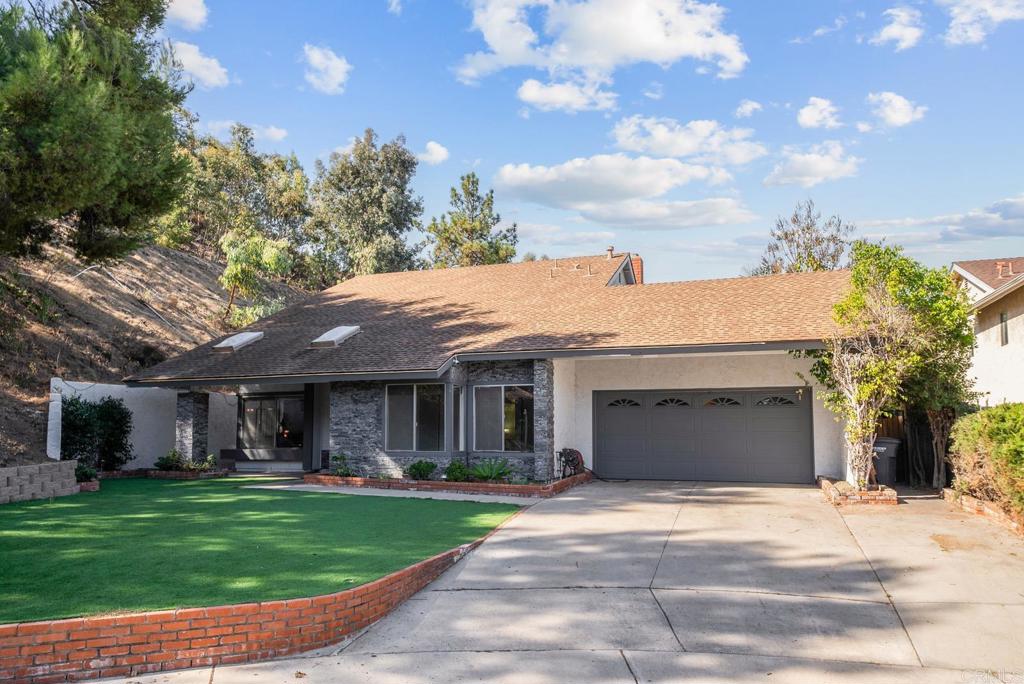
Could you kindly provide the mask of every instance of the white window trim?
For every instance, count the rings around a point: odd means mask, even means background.
[[[504,410],[505,388],[510,387],[529,387],[532,395],[534,392],[534,383],[499,383],[495,384],[473,385],[473,452],[486,453],[533,453],[535,452],[506,451],[504,447]],[[502,389],[501,400],[499,404],[499,415],[502,434],[500,449],[477,449],[477,440],[476,419],[477,411],[476,390],[482,388],[493,388],[498,387]]]
[[[454,400],[455,390],[459,391],[458,407],[459,411],[459,420],[457,425],[452,421],[453,432],[452,436],[453,446],[452,451],[458,453],[465,453],[467,413],[466,415],[467,397],[466,385],[453,384],[452,389],[453,402],[452,415],[454,417],[455,402]]]
[[[446,444],[442,444],[442,450],[417,450],[417,432],[418,422],[416,397],[419,386],[438,386],[445,387],[445,383],[390,383],[385,386],[385,411],[384,432],[385,452],[400,453],[414,453],[437,454],[447,453]],[[409,386],[413,387],[412,404],[412,415],[413,423],[412,427],[413,449],[392,449],[388,443],[389,427],[389,391],[392,386]],[[444,415],[442,419],[442,427],[448,419],[449,412],[446,399],[444,399]]]

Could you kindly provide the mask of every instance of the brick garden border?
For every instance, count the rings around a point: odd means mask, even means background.
[[[897,491],[885,485],[878,485],[877,489],[865,490],[859,490],[844,480],[840,480],[819,476],[818,483],[823,493],[825,500],[835,506],[854,505],[898,505]]]
[[[942,493],[942,498],[948,501],[952,505],[970,513],[984,517],[1024,537],[1024,519],[1016,518],[1000,508],[995,504],[949,488],[943,488]]]
[[[481,538],[352,589],[314,597],[228,605],[0,625],[0,682],[43,684],[106,677],[133,676],[160,671],[267,660],[331,645],[374,623],[439,576],[502,527],[503,523]]]
[[[185,480],[214,479],[228,476],[228,471],[223,470],[203,472],[197,471],[167,471],[151,469],[131,469],[133,470],[101,471],[98,475],[99,479],[135,479],[139,478]]]
[[[593,475],[589,470],[582,473],[545,484],[523,484],[466,482],[455,482],[423,480],[345,477],[315,473],[305,474],[303,480],[305,484],[347,487],[444,492],[449,493],[484,494],[541,498],[549,498],[593,479]]]

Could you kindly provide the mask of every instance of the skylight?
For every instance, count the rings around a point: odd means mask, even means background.
[[[213,346],[213,350],[219,352],[229,352],[236,351],[257,341],[263,338],[264,332],[250,331],[235,334],[228,338]]]
[[[329,330],[311,342],[311,346],[315,348],[325,348],[336,347],[342,342],[360,331],[360,326],[339,326]]]

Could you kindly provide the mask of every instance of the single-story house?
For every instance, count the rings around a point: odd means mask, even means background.
[[[952,274],[964,284],[971,299],[977,345],[972,362],[971,373],[975,380],[975,389],[980,395],[979,400],[982,406],[1007,402],[1024,402],[1024,257],[954,262],[952,266]]]
[[[554,477],[559,449],[576,448],[599,477],[809,483],[818,475],[845,477],[841,426],[822,403],[807,373],[811,362],[790,352],[817,348],[832,329],[832,308],[849,286],[849,273],[843,271],[644,284],[641,257],[611,250],[602,255],[487,266],[356,276],[234,334],[207,343],[127,379],[131,385],[179,388],[177,430],[179,448],[200,459],[207,453],[211,398],[222,392],[237,395],[237,444],[221,453],[240,470],[317,470],[331,454],[346,454],[350,466],[364,474],[398,475],[411,463],[424,458],[444,467],[453,459],[506,458],[519,474],[542,481]]]

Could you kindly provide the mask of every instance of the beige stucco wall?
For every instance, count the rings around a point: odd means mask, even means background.
[[[977,345],[972,365],[972,374],[976,380],[975,390],[983,394],[979,399],[981,405],[992,405],[1008,402],[1024,402],[1024,288],[1020,288],[978,312],[975,322]],[[1002,312],[1008,313],[1008,328],[1009,344],[1001,346],[999,319]]]
[[[798,374],[808,372],[808,360],[797,359],[784,352],[760,352],[737,354],[694,354],[671,356],[556,359],[554,369],[555,450],[570,447],[580,449],[589,467],[593,464],[593,392],[599,390],[630,389],[673,389],[791,387],[805,384]],[[815,474],[836,477],[845,477],[841,426],[815,394],[812,407]]]

